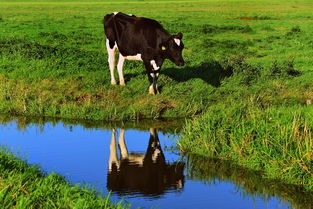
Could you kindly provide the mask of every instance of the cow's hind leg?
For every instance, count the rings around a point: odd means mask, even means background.
[[[109,166],[109,172],[111,172],[113,168],[114,163],[115,164],[118,170],[119,168],[119,163],[117,155],[116,142],[116,130],[114,129],[112,129],[112,132],[110,144],[110,148],[109,163],[108,168]]]
[[[128,152],[127,147],[125,143],[125,138],[124,134],[125,130],[123,128],[122,130],[121,128],[120,133],[118,140],[118,144],[120,149],[120,152],[122,159],[127,159],[128,157]]]
[[[125,57],[121,54],[119,54],[119,58],[118,62],[117,67],[119,78],[119,84],[121,85],[125,85],[125,83],[123,75],[123,67],[125,59]]]
[[[110,71],[111,77],[111,83],[112,85],[116,85],[116,82],[114,74],[115,62],[115,52],[117,48],[116,44],[114,44],[112,48],[111,48],[109,39],[106,39],[106,44],[108,55],[108,59]]]

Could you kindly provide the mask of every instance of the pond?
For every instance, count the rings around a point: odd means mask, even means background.
[[[67,180],[74,184],[78,183],[91,185],[100,194],[107,195],[111,190],[111,199],[116,202],[122,199],[132,204],[132,208],[169,208],[173,209],[192,208],[212,208],[231,209],[238,208],[243,209],[260,208],[310,208],[313,202],[310,195],[302,192],[301,188],[271,180],[261,178],[260,173],[243,169],[235,165],[231,162],[214,159],[206,159],[194,156],[183,156],[176,148],[174,140],[178,138],[182,122],[143,121],[136,123],[111,123],[84,121],[58,121],[50,119],[23,118],[7,119],[0,118],[1,122],[0,127],[0,146],[6,146],[14,153],[31,163],[40,165],[46,173],[54,172],[65,176]]]

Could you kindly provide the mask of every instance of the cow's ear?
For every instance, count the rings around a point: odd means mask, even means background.
[[[178,32],[176,36],[175,34],[175,38],[177,38],[181,40],[183,36],[183,35],[180,31],[179,34]]]

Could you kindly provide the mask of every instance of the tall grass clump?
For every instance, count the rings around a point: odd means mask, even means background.
[[[31,208],[35,209],[46,208],[116,208],[116,209],[129,207],[120,202],[116,204],[111,202],[108,197],[104,197],[97,195],[94,191],[90,190],[86,187],[81,187],[78,185],[72,185],[59,175],[55,174],[46,175],[36,166],[31,166],[16,157],[2,148],[0,148],[0,204],[2,208]]]
[[[261,109],[241,103],[232,106],[220,105],[210,107],[207,112],[200,117],[191,121],[187,121],[183,136],[179,139],[178,143],[182,151],[216,158],[233,160],[240,165],[254,169],[264,171],[264,175],[267,177],[277,178],[289,183],[302,185],[308,190],[312,190],[313,186],[313,172],[312,161],[313,157],[312,153],[313,141],[312,129],[313,125],[313,107],[274,107],[266,109]]]

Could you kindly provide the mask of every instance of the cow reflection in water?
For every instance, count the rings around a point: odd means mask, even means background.
[[[131,193],[139,193],[150,196],[157,196],[162,194],[167,190],[179,190],[183,188],[184,182],[184,165],[182,162],[178,162],[170,164],[166,163],[164,155],[161,147],[156,129],[150,128],[150,136],[147,150],[145,154],[139,154],[133,153],[129,154],[125,143],[124,134],[124,129],[120,129],[120,134],[118,138],[118,143],[121,156],[119,160],[117,156],[116,139],[116,133],[115,129],[112,130],[112,134],[110,146],[109,168],[107,180],[107,185],[108,189],[120,194]]]

